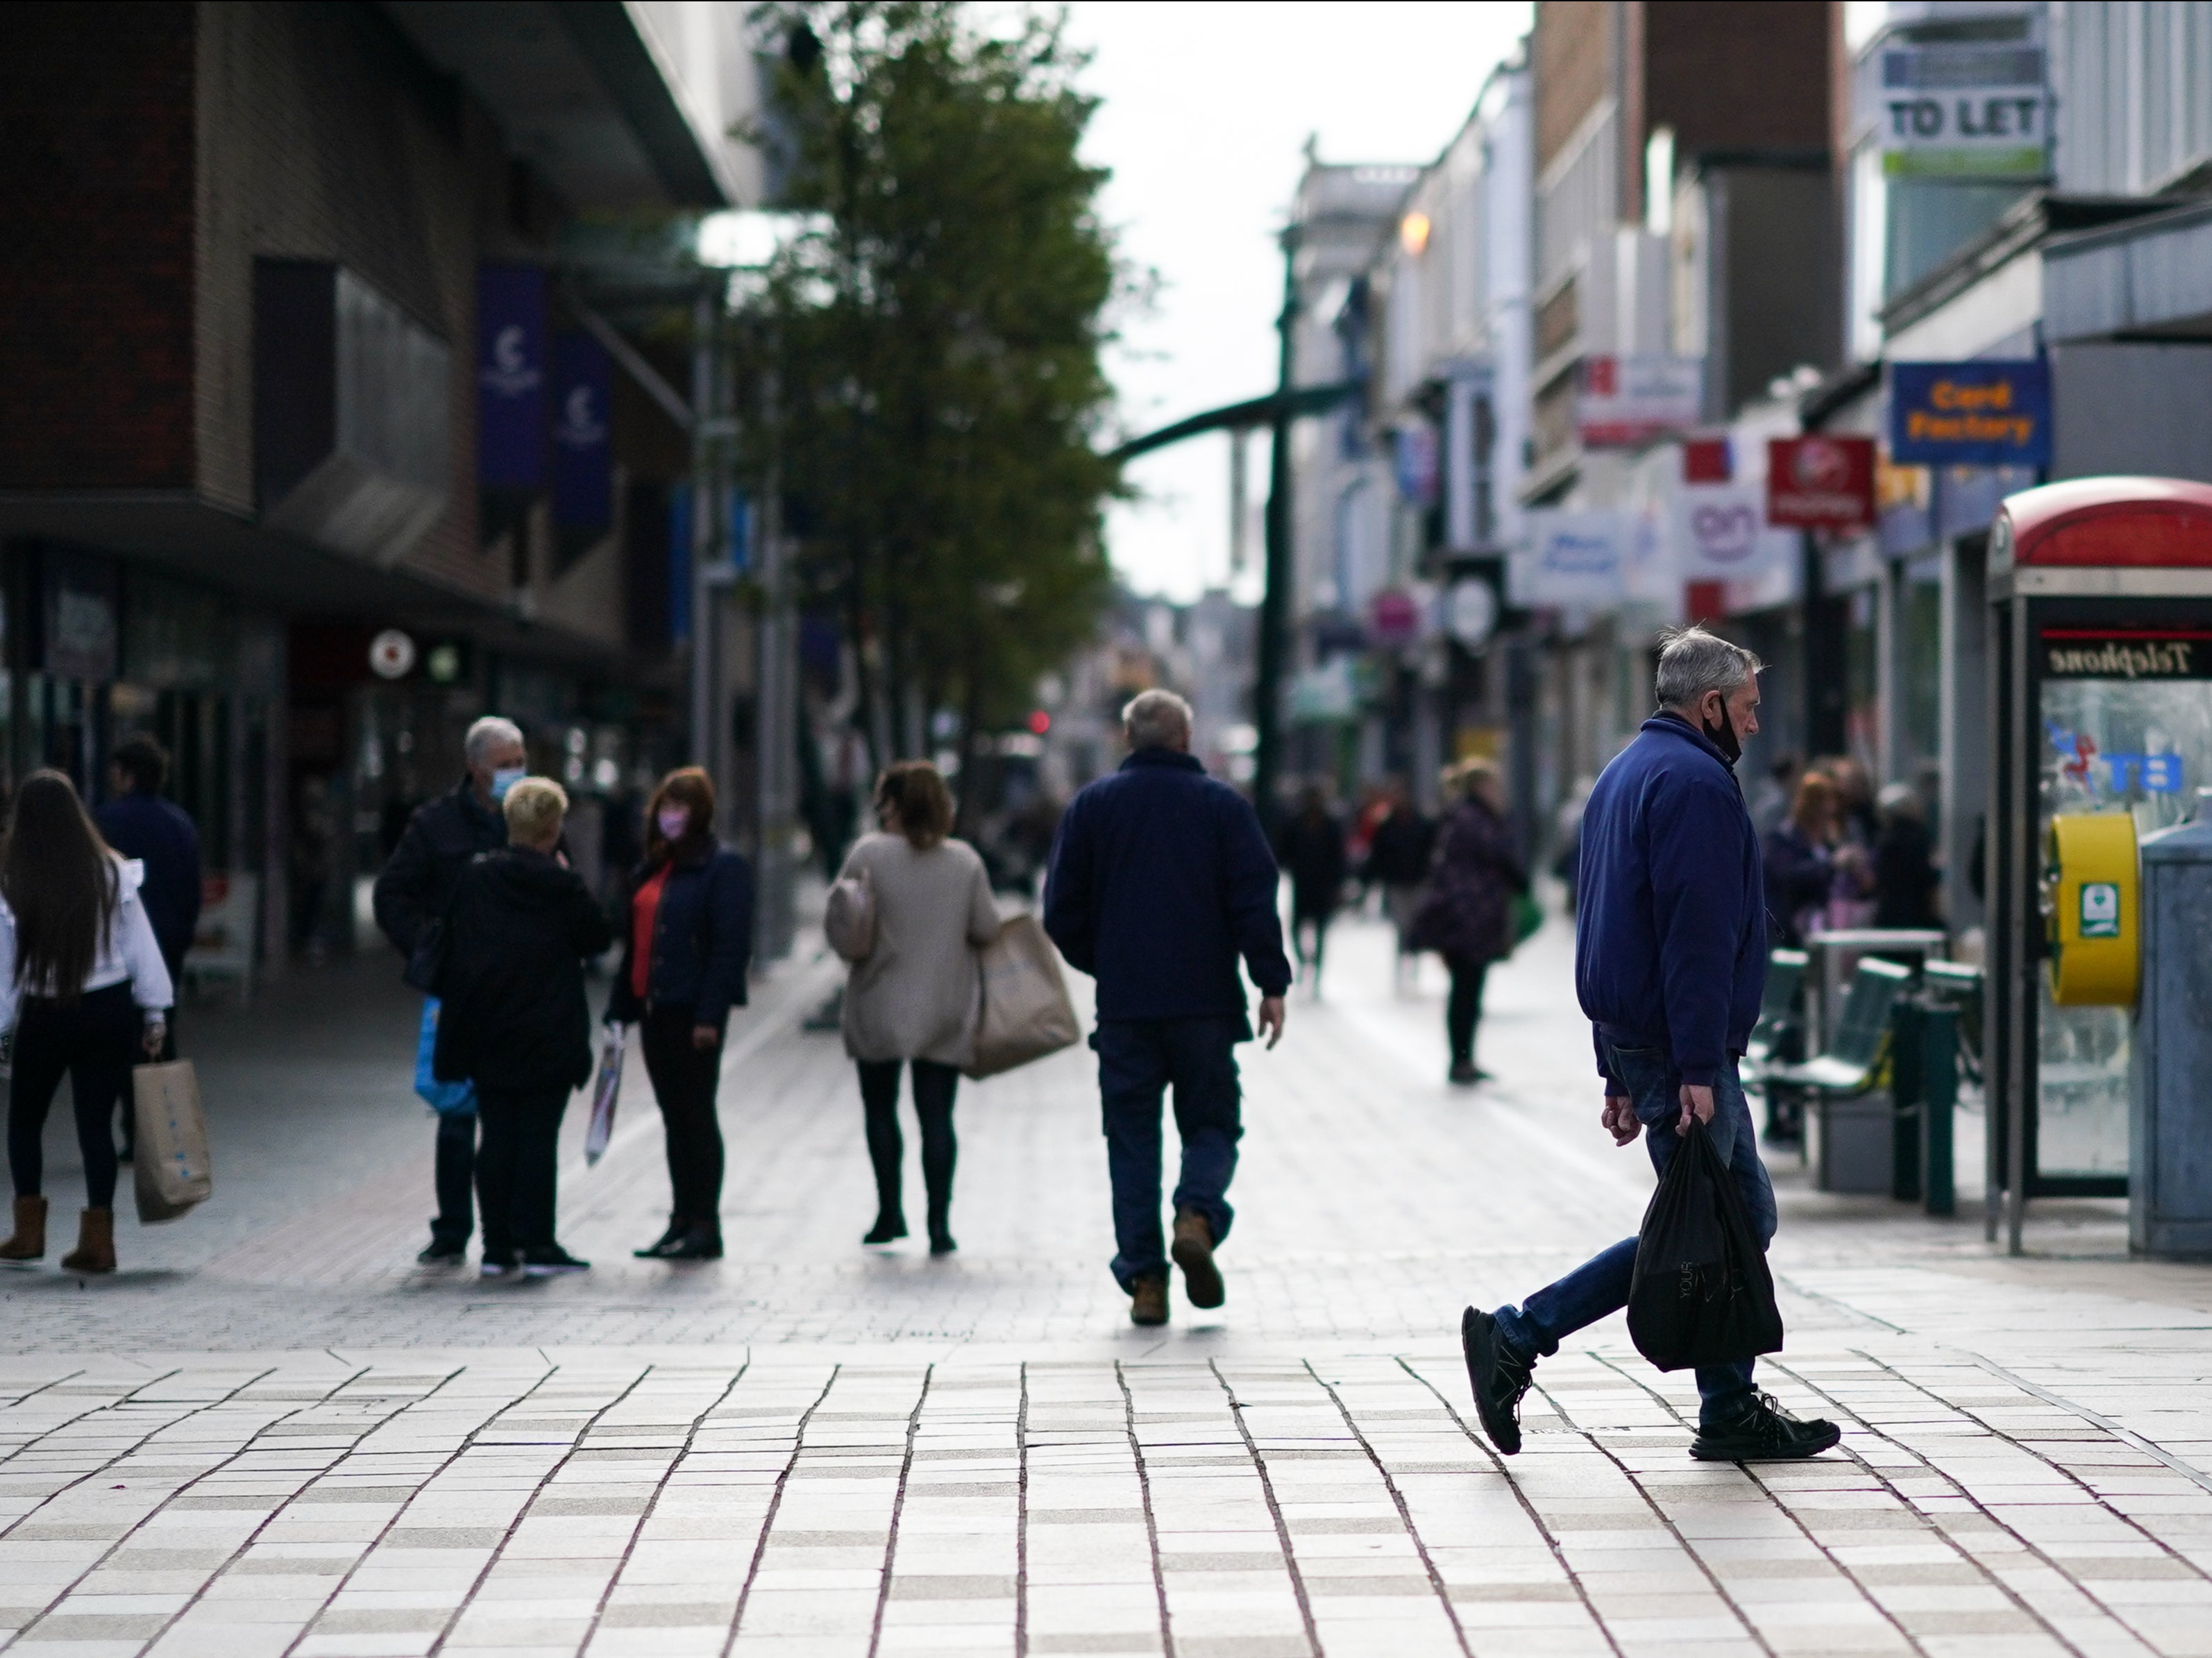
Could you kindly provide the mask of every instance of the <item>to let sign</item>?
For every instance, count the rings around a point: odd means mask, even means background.
[[[1875,455],[1871,438],[1816,434],[1791,439],[1770,439],[1766,504],[1766,521],[1777,526],[1845,531],[1863,528],[1873,521]]]
[[[1881,56],[1882,83],[1880,132],[1885,173],[1894,177],[2034,178],[2047,171],[2048,106],[2043,51],[2030,43],[1941,43],[1885,50]]]
[[[1931,363],[1894,363],[1890,369],[1891,456],[1899,465],[2047,467],[2051,459],[2051,399],[2047,364],[2041,359]]]

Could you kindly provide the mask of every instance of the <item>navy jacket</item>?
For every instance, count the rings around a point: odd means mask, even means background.
[[[1618,1045],[1662,1048],[1686,1084],[1710,1086],[1746,1046],[1758,1016],[1766,967],[1766,932],[1759,845],[1731,766],[1711,741],[1677,717],[1662,714],[1644,721],[1640,734],[1601,773],[1583,817],[1577,923],[1577,987],[1582,1007],[1601,1034]]]
[[[518,847],[481,855],[463,868],[444,918],[447,944],[434,993],[443,999],[434,1053],[434,1073],[440,1081],[472,1080],[483,1088],[514,1090],[570,1090],[588,1080],[592,1073],[591,1024],[584,978],[584,961],[604,951],[610,941],[607,920],[579,875],[545,853]]]
[[[412,814],[400,841],[374,885],[373,900],[376,923],[404,957],[412,957],[428,923],[445,913],[466,866],[478,854],[501,849],[507,843],[503,813],[480,803],[466,775],[454,790],[424,803]]]
[[[1043,925],[1070,963],[1097,981],[1097,1016],[1102,1022],[1211,1017],[1245,1019],[1247,1008],[1237,965],[1240,953],[1263,996],[1282,995],[1291,982],[1277,908],[1278,869],[1253,807],[1230,786],[1206,776],[1198,759],[1165,748],[1151,746],[1131,754],[1115,774],[1093,781],[1078,793],[1063,817],[1050,857]]]
[[[100,807],[95,816],[99,829],[109,845],[125,858],[140,859],[145,867],[141,897],[164,958],[173,971],[192,941],[202,905],[202,872],[199,838],[191,819],[181,808],[163,798],[133,788]]]
[[[722,1026],[731,1007],[745,1005],[753,928],[753,875],[748,862],[733,850],[714,847],[674,864],[662,890],[655,919],[645,1002],[690,1008],[694,1024]],[[635,946],[632,906],[636,890],[652,876],[652,866],[643,865],[631,874],[631,896],[620,909],[621,961],[606,1011],[609,1021],[633,1022],[644,1011],[644,1004],[631,989]]]

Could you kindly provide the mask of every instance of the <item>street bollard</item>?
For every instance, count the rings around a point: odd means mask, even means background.
[[[1952,1007],[1933,1006],[1923,1010],[1921,1054],[1922,1100],[1918,1124],[1919,1161],[1925,1212],[1933,1216],[1949,1216],[1955,1212],[1954,1131],[1959,1077],[1958,1011]]]
[[[1910,999],[1899,999],[1890,1013],[1890,1054],[1893,1119],[1892,1197],[1899,1201],[1916,1201],[1921,1197],[1923,1126],[1927,1114],[1923,1071],[1925,1008]]]

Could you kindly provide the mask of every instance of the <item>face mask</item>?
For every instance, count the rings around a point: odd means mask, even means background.
[[[672,841],[682,839],[689,829],[691,816],[687,809],[663,810],[657,814],[656,822],[663,839]]]
[[[1741,758],[1741,742],[1734,728],[1725,697],[1720,709],[1720,723],[1717,730],[1700,720],[1700,730],[1716,745],[1732,766]]]
[[[527,774],[526,767],[515,767],[494,770],[490,782],[490,794],[495,802],[502,801],[511,787]]]

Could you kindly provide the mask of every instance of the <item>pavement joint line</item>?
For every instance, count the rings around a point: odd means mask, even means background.
[[[1826,1292],[1809,1288],[1785,1273],[1774,1274],[1777,1281],[1784,1284],[1792,1292],[1834,1308],[1856,1318],[1863,1319],[1898,1335],[1909,1336],[1911,1333],[1907,1329],[1862,1309]]]
[[[1832,1554],[1814,1534],[1803,1518],[1782,1500],[1752,1464],[1737,1463],[1738,1471],[1767,1499],[1769,1504],[1787,1519],[1821,1558],[1840,1572],[1856,1590],[1893,1628],[1913,1652],[1926,1655],[1927,1648],[1850,1564]],[[1610,1370],[1631,1385],[1650,1396],[1683,1427],[1695,1430],[1674,1401],[1641,1376],[1631,1373],[1609,1355],[1593,1351],[1591,1355],[1601,1367]],[[2024,1611],[2045,1626],[2076,1658],[2084,1658],[2078,1646],[2058,1631],[2049,1620],[2036,1613],[1984,1567],[1972,1563]],[[1868,1463],[1854,1450],[1845,1448],[1850,1461],[1866,1469],[1883,1484],[1915,1519],[1926,1525],[1926,1518],[1881,1472]],[[1838,1408],[1856,1418],[1823,1389],[1804,1383]],[[1803,1380],[1767,1355],[1767,1363],[1798,1382]],[[1945,1543],[1966,1558],[1963,1552],[1945,1534]]]
[[[904,1444],[888,1527],[868,1648],[868,1658],[875,1658],[879,1649],[890,1590],[902,1519],[914,1461],[921,1416],[927,1404],[936,1365],[933,1363],[924,1368],[919,1393],[908,1418]]]
[[[1016,1423],[1017,1483],[1015,1609],[1014,1641],[1016,1658],[1029,1658],[1028,1611],[1028,1572],[1029,1455],[1028,1436],[1029,1394],[1029,1364],[1025,1358],[1018,1364],[1018,1402]]]
[[[1977,1366],[2052,1406],[2077,1415],[2167,1467],[2206,1491],[2212,1491],[2212,1477],[2125,1426],[2026,1379],[1978,1352],[1971,1355]]]
[[[629,1533],[617,1563],[596,1602],[591,1619],[575,1650],[580,1654],[587,1652],[603,1621],[609,1604],[635,1552],[636,1546],[659,1501],[695,1443],[700,1431],[716,1409],[730,1398],[751,1366],[750,1353],[714,1399],[692,1418],[678,1446],[660,1474],[649,1497]]]
[[[429,1658],[434,1658],[443,1650],[455,1626],[474,1604],[517,1530],[528,1517],[532,1506],[562,1469],[566,1467],[599,1421],[623,1401],[653,1373],[656,1366],[648,1361],[614,1397],[592,1412],[574,1433],[568,1449],[554,1460],[519,1508],[467,1591],[427,1649]],[[562,1370],[557,1366],[529,1391],[532,1392]],[[489,1420],[497,1421],[512,1406],[495,1412]]]
[[[147,1643],[149,1651],[196,1606],[203,1602],[211,1588],[286,1511],[301,1491],[332,1473],[345,1459],[343,1455],[325,1467],[310,1472],[246,1537],[222,1564],[211,1571]],[[356,1446],[423,1400],[432,1396],[466,1369],[463,1365],[448,1372],[436,1385],[417,1397],[378,1416],[353,1442]],[[363,1365],[328,1388],[311,1409],[325,1404],[351,1384],[374,1371],[374,1365]]]
[[[0,1462],[2,1467],[33,1451],[50,1438],[84,1421],[88,1418],[112,1409],[128,1400],[132,1393],[180,1373],[179,1366],[127,1390],[112,1399],[88,1407],[56,1424],[10,1451]],[[0,1542],[4,1542],[14,1531],[52,1502],[112,1468],[115,1463],[131,1455],[148,1436],[143,1436],[132,1445],[114,1454],[97,1467],[58,1487],[22,1514],[0,1526]],[[184,1419],[203,1406],[196,1406],[172,1422]],[[81,1368],[71,1376],[86,1374]],[[156,1427],[149,1433],[161,1430]]]
[[[732,1614],[730,1625],[720,1649],[720,1658],[728,1658],[738,1637],[744,1617],[784,1497],[803,1447],[807,1426],[837,1382],[843,1367],[834,1363],[820,1392],[800,1415],[793,1430],[791,1453],[777,1476]]]
[[[1125,1363],[1117,1358],[1114,1366],[1116,1381],[1123,1399],[1125,1430],[1135,1467],[1145,1521],[1152,1573],[1158,1611],[1163,1658],[1176,1658],[1176,1655],[1158,1539],[1158,1519],[1152,1500],[1149,1471],[1136,1427],[1133,1396],[1128,1384]]]
[[[1244,1416],[1245,1406],[1239,1400],[1216,1359],[1209,1358],[1206,1363],[1229,1401],[1231,1413],[1260,1480],[1262,1495],[1278,1538],[1310,1648],[1315,1658],[1322,1658],[1322,1648],[1306,1585],[1272,1480]]]
[[[1468,1635],[1425,1540],[1421,1536],[1402,1491],[1364,1431],[1359,1427],[1335,1388],[1318,1374],[1309,1359],[1301,1361],[1305,1370],[1328,1396],[1346,1425],[1382,1480],[1417,1552],[1433,1589],[1440,1600],[1463,1658],[1474,1658]]]
[[[483,1423],[464,1435],[458,1444],[441,1459],[436,1468],[417,1483],[415,1496],[400,1503],[349,1566],[326,1595],[283,1648],[281,1658],[291,1658],[320,1620],[394,1529],[417,1497],[468,1451],[488,1426],[507,1411],[526,1400],[557,1372],[558,1367],[549,1365],[538,1379],[508,1403],[489,1413]],[[467,1371],[466,1363],[457,1367],[438,1383],[440,1388]],[[420,1400],[411,1401],[392,1415],[402,1416]],[[427,1400],[439,1390],[433,1388],[421,1397]],[[468,1592],[472,1596],[481,1576]]]
[[[1626,1462],[1591,1430],[1580,1427],[1552,1393],[1540,1384],[1532,1384],[1570,1430],[1612,1463],[1638,1495],[1739,1623],[1754,1645],[1769,1658],[1778,1658],[1771,1643],[1698,1551],[1692,1546],[1677,1523]]]
[[[304,1406],[280,1413],[261,1430],[256,1430],[240,1448],[190,1477],[161,1497],[152,1508],[126,1527],[122,1535],[106,1548],[41,1608],[37,1617],[28,1621],[0,1643],[0,1652],[18,1643],[71,1595],[84,1581],[109,1560],[176,1497],[244,1455],[268,1426],[287,1419],[310,1407]],[[227,1403],[245,1389],[276,1370],[274,1366],[253,1374],[216,1400],[203,1401],[191,1410],[162,1425],[156,1432]],[[109,1469],[143,1444],[148,1435],[105,1465]],[[132,1390],[133,1394],[154,1384],[150,1381]]]
[[[1978,1514],[2022,1546],[2023,1549],[2095,1605],[2117,1628],[2142,1645],[2142,1637],[2123,1615],[2069,1573],[2035,1541],[1990,1510],[1960,1482],[1929,1460],[1924,1454],[1874,1424],[1826,1388],[1771,1356],[1766,1361],[1858,1423],[1863,1430],[1912,1457],[1917,1465],[1942,1477],[1954,1485]],[[1961,1546],[1939,1524],[1932,1528],[1957,1557],[1968,1564],[2017,1607],[2028,1614],[2069,1651],[2081,1655],[2084,1649],[2061,1630],[2052,1618],[2040,1611],[1997,1571]],[[1921,1513],[1886,1471],[1868,1461],[1854,1448],[1850,1456],[1915,1513]],[[1940,1399],[1939,1402],[1966,1417],[1965,1410]]]
[[[1468,1423],[1459,1411],[1431,1380],[1401,1355],[1395,1357],[1401,1368],[1431,1393],[1467,1438],[1491,1463],[1513,1496],[1528,1522],[1544,1540],[1555,1562],[1574,1591],[1592,1625],[1598,1631],[1615,1658],[1626,1658],[1618,1638],[1597,1607],[1589,1588],[1567,1558],[1563,1546],[1513,1474],[1502,1455]]]

